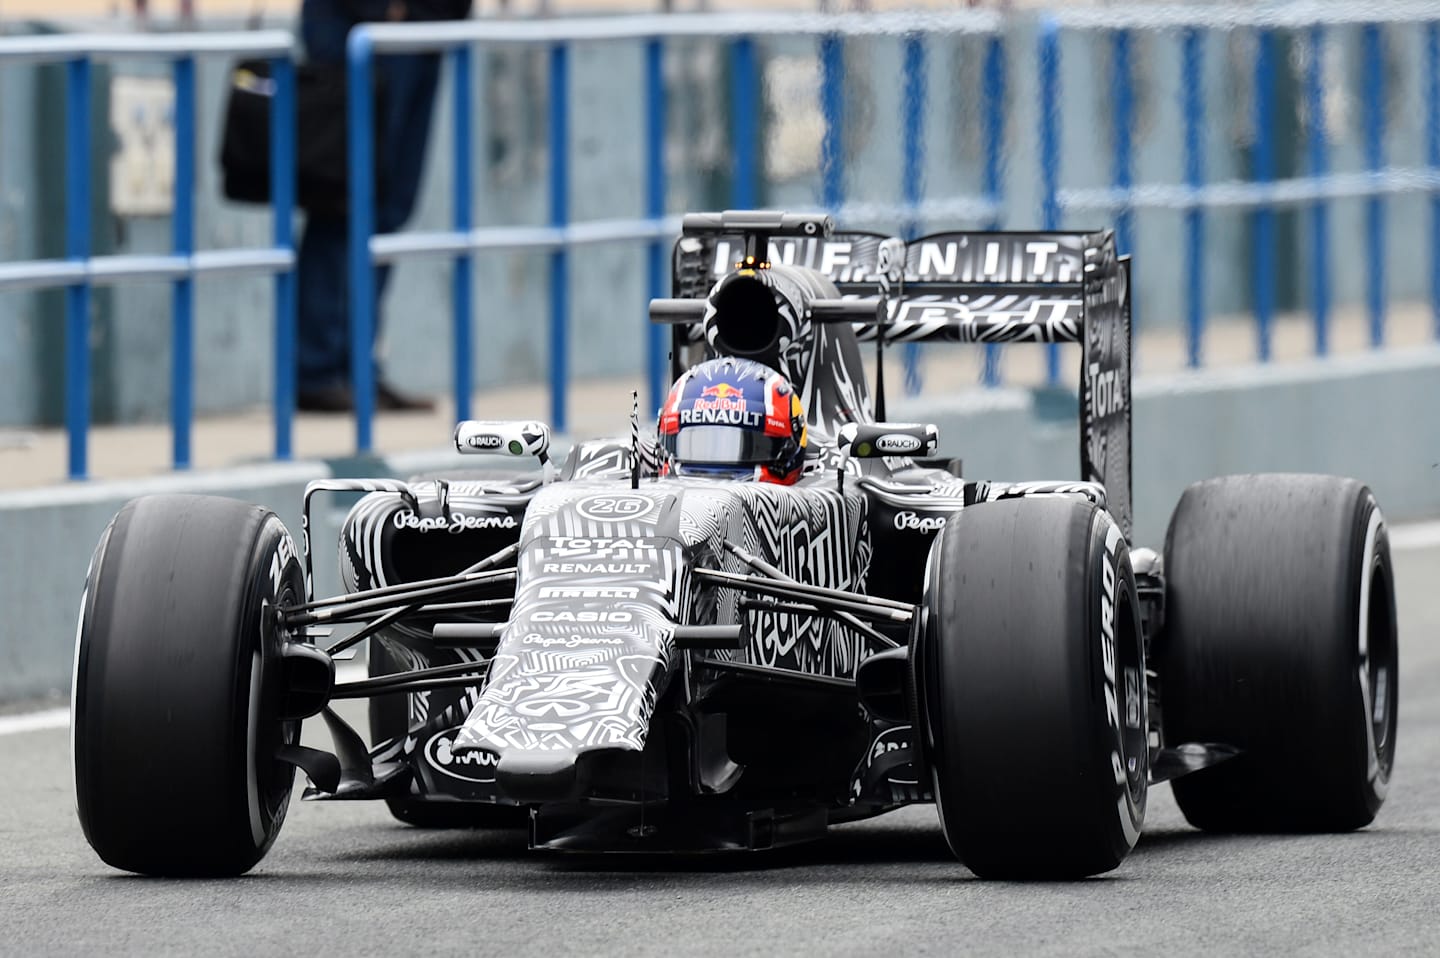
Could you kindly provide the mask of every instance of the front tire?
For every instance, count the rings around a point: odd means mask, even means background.
[[[1057,498],[1003,501],[968,507],[953,517],[933,542],[926,577],[923,626],[915,653],[922,744],[947,841],[958,858],[980,877],[1031,879],[1083,877],[1115,869],[1134,846],[1143,821],[1148,783],[1145,661],[1134,580],[1125,539],[1108,514],[1087,502]]]
[[[1370,490],[1357,481],[1327,475],[1254,475],[1207,480],[1188,487],[1173,513],[1166,541],[1167,610],[1165,632],[1158,646],[1167,742],[1221,742],[1240,747],[1240,756],[1172,783],[1178,805],[1192,826],[1215,831],[1336,832],[1370,824],[1384,801],[1394,760],[1398,679],[1398,648],[1393,580],[1386,526]]]
[[[164,876],[226,876],[246,873],[267,853],[283,822],[293,785],[294,767],[274,758],[280,746],[298,741],[299,722],[281,720],[280,647],[285,640],[268,611],[304,597],[303,577],[292,539],[273,512],[241,502],[214,497],[167,495],[137,499],[124,506],[103,534],[91,563],[78,624],[72,714],[74,772],[78,813],[86,837],[101,859],[120,870]]]

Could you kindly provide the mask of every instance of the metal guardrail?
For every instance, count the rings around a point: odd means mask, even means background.
[[[1173,209],[1185,215],[1187,363],[1201,366],[1205,305],[1205,216],[1211,209],[1238,208],[1254,211],[1253,284],[1259,361],[1270,360],[1275,304],[1275,213],[1279,207],[1301,205],[1310,208],[1309,269],[1316,355],[1328,354],[1331,305],[1329,201],[1342,198],[1366,198],[1365,227],[1366,300],[1371,347],[1383,346],[1385,311],[1385,197],[1400,193],[1431,193],[1431,291],[1438,339],[1440,335],[1440,91],[1440,12],[1433,4],[1400,0],[1359,5],[1308,2],[1247,7],[1065,10],[1048,16],[1041,27],[1039,57],[1042,80],[1042,155],[1045,225],[1055,226],[1063,212],[1083,210],[1115,213],[1121,249],[1132,250],[1132,213],[1138,209]],[[1104,190],[1067,190],[1060,187],[1059,108],[1057,85],[1060,28],[1108,31],[1111,45],[1111,94],[1116,108],[1112,187]],[[1134,81],[1130,51],[1135,30],[1179,30],[1181,38],[1180,77],[1184,126],[1184,184],[1133,184]],[[1248,182],[1207,183],[1205,176],[1206,133],[1203,68],[1208,32],[1219,29],[1252,29],[1256,38],[1251,80],[1253,85],[1254,179]],[[1387,165],[1385,154],[1385,86],[1382,25],[1414,22],[1425,33],[1426,168],[1399,168]],[[1331,29],[1346,24],[1360,27],[1365,172],[1331,174],[1321,65]],[[1281,180],[1275,177],[1277,37],[1280,30],[1304,33],[1309,51],[1302,82],[1308,175]],[[1051,377],[1057,372],[1052,348]]]
[[[1429,196],[1431,292],[1440,331],[1440,16],[1429,0],[1375,0],[1363,6],[1305,2],[1242,6],[1113,7],[1074,9],[1010,18],[988,10],[870,14],[682,14],[546,20],[364,25],[349,40],[350,289],[357,452],[371,450],[375,387],[370,349],[376,317],[375,265],[416,255],[452,259],[455,409],[462,419],[471,413],[472,257],[490,249],[544,249],[549,257],[552,424],[567,426],[569,255],[590,243],[633,241],[647,243],[650,293],[663,296],[668,278],[666,242],[679,222],[665,210],[665,43],[676,38],[715,37],[729,44],[732,104],[761,103],[760,38],[813,36],[820,70],[820,200],[844,222],[886,222],[908,233],[935,216],[997,226],[1006,208],[1005,121],[1019,38],[1035,36],[1036,162],[1041,222],[1052,229],[1077,212],[1114,215],[1124,249],[1132,246],[1136,211],[1172,210],[1183,219],[1188,361],[1201,366],[1205,315],[1207,215],[1219,209],[1242,209],[1251,215],[1258,358],[1268,360],[1276,299],[1274,258],[1277,210],[1298,206],[1308,211],[1308,268],[1316,354],[1328,352],[1331,296],[1329,204],[1345,197],[1365,200],[1364,258],[1371,343],[1384,340],[1386,199],[1401,194]],[[66,259],[0,264],[0,289],[66,288],[66,404],[70,476],[84,477],[89,400],[88,312],[91,287],[129,280],[165,280],[173,285],[172,417],[176,468],[190,464],[193,280],[212,271],[272,272],[276,280],[275,455],[289,459],[294,401],[294,82],[290,34],[273,32],[0,38],[0,60],[66,63]],[[175,64],[177,156],[172,253],[156,256],[89,255],[89,72],[92,61],[128,57],[168,58]],[[273,105],[274,246],[251,250],[194,250],[194,57],[211,54],[267,56],[275,61],[278,92]],[[451,229],[375,236],[374,107],[368,92],[377,53],[443,51],[454,67]],[[548,215],[544,225],[477,228],[473,222],[471,66],[473,47],[516,44],[545,47],[550,60]],[[572,222],[569,199],[570,47],[577,42],[637,41],[645,47],[645,204],[634,218]],[[846,41],[887,36],[901,41],[900,203],[875,203],[845,195],[844,152]],[[1299,84],[1303,100],[1305,175],[1277,177],[1278,39],[1285,31],[1321,51],[1341,25],[1359,29],[1364,170],[1333,173],[1321,106],[1325,88],[1320,55],[1310,55]],[[957,34],[982,37],[979,192],[973,195],[926,197],[922,179],[928,47],[936,37]],[[1077,188],[1065,182],[1060,75],[1063,38],[1089,32],[1108,43],[1108,94],[1115,113],[1107,187]],[[1212,181],[1206,176],[1207,118],[1204,78],[1207,52],[1222,31],[1253,33],[1252,181]],[[1177,35],[1183,161],[1173,182],[1136,182],[1136,36],[1146,30]],[[1384,25],[1413,24],[1423,32],[1424,166],[1392,166],[1386,158]],[[759,111],[738,106],[732,111],[732,207],[754,207],[759,197]],[[665,387],[661,330],[649,329],[647,365],[652,403],[658,406]],[[907,390],[918,391],[921,371],[913,347],[905,350]],[[999,382],[998,348],[987,346],[984,382]]]
[[[194,279],[218,273],[274,273],[276,288],[275,456],[279,459],[291,458],[295,383],[295,313],[293,211],[295,192],[295,88],[291,34],[280,31],[250,31],[241,33],[189,33],[129,35],[78,35],[0,38],[0,62],[65,63],[65,158],[66,192],[65,259],[0,263],[0,290],[65,288],[65,419],[68,436],[68,474],[71,479],[86,478],[91,394],[89,318],[92,287],[134,280],[165,280],[172,284],[171,410],[174,469],[190,467],[193,408],[193,339]],[[171,255],[91,256],[90,182],[92,103],[90,84],[92,62],[118,59],[170,59],[175,90],[175,165]],[[195,58],[207,55],[242,55],[272,59],[276,89],[271,111],[271,166],[273,189],[273,247],[252,249],[196,250],[194,196],[196,128]]]
[[[468,417],[472,382],[470,256],[481,249],[537,248],[550,250],[551,423],[562,432],[567,425],[569,249],[587,242],[649,240],[649,286],[652,296],[664,296],[669,273],[665,240],[677,233],[678,220],[665,212],[664,122],[666,106],[662,67],[665,40],[686,37],[729,37],[734,104],[761,103],[755,39],[764,36],[816,36],[821,62],[821,105],[826,132],[820,149],[824,204],[849,222],[864,218],[917,222],[920,204],[926,33],[989,35],[986,65],[986,149],[983,196],[949,198],[947,207],[994,222],[1002,205],[1000,168],[1004,59],[1000,35],[1003,18],[992,10],[934,13],[813,15],[768,13],[597,17],[572,20],[361,25],[349,37],[351,239],[352,375],[356,405],[356,446],[361,452],[371,449],[375,385],[370,351],[376,316],[374,265],[408,255],[452,255],[454,390],[458,418]],[[375,54],[444,51],[453,65],[454,86],[452,231],[374,236],[373,104],[369,95]],[[549,109],[549,226],[473,229],[471,221],[470,48],[506,44],[548,46],[551,97]],[[636,41],[645,43],[646,218],[572,223],[569,214],[569,45],[595,41]],[[903,205],[847,204],[843,188],[844,37],[899,36],[904,44]],[[759,118],[757,110],[734,109],[731,207],[748,208],[757,205]],[[662,330],[647,328],[647,367],[651,404],[658,408],[666,387]],[[907,348],[907,368],[915,385],[915,351]]]
[[[806,35],[815,37],[821,75],[819,104],[825,131],[820,146],[821,202],[844,222],[889,221],[909,233],[921,219],[942,214],[994,227],[1004,208],[1003,152],[1009,20],[994,11],[965,10],[930,13],[844,14],[695,14],[608,17],[553,21],[370,25],[356,29],[350,37],[352,198],[351,301],[355,305],[352,366],[357,395],[357,448],[370,449],[373,388],[369,345],[375,321],[373,264],[409,255],[440,254],[455,257],[455,376],[457,409],[468,414],[470,385],[469,262],[473,252],[501,247],[550,249],[551,421],[563,430],[566,418],[568,250],[585,241],[651,238],[650,289],[659,296],[665,279],[660,238],[674,234],[674,219],[664,217],[663,117],[665,92],[659,78],[665,40],[684,37],[729,38],[734,104],[757,102],[757,37]],[[1115,217],[1123,250],[1132,249],[1135,211],[1170,208],[1184,217],[1187,356],[1190,366],[1201,366],[1205,307],[1205,226],[1208,211],[1235,207],[1252,211],[1258,359],[1269,360],[1275,308],[1275,216],[1278,208],[1300,205],[1310,209],[1310,271],[1316,354],[1329,352],[1330,293],[1328,204],[1334,199],[1366,198],[1365,258],[1372,345],[1384,343],[1385,197],[1402,193],[1430,193],[1432,208],[1432,288],[1440,337],[1440,28],[1434,4],[1413,0],[1379,0],[1362,6],[1314,2],[1272,4],[1061,9],[1038,16],[1036,60],[1040,104],[1037,134],[1042,223],[1056,229],[1069,213],[1102,211]],[[447,51],[459,77],[469,77],[470,46],[541,45],[550,49],[550,223],[546,227],[471,229],[470,220],[468,89],[455,97],[456,190],[452,232],[374,237],[369,147],[373,133],[367,90],[373,56],[381,52]],[[568,46],[577,42],[629,40],[647,44],[647,219],[571,224],[568,211]],[[1327,42],[1327,30],[1357,24],[1363,35],[1366,171],[1331,174],[1319,102],[1323,92],[1318,55],[1312,56],[1304,83],[1308,115],[1306,176],[1275,177],[1275,38],[1278,31],[1303,31],[1316,51]],[[847,37],[899,37],[903,45],[901,204],[850,203],[843,189],[844,44]],[[927,44],[934,36],[960,33],[988,36],[983,67],[981,193],[974,196],[926,198],[921,184]],[[1079,189],[1064,186],[1059,76],[1062,33],[1104,31],[1110,44],[1109,95],[1116,113],[1109,188]],[[1206,136],[1203,65],[1210,32],[1254,30],[1255,178],[1249,182],[1209,182],[1205,175]],[[1137,183],[1134,176],[1136,87],[1132,49],[1136,31],[1178,31],[1184,166],[1175,183]],[[1392,167],[1384,161],[1382,24],[1420,23],[1426,32],[1427,167]],[[757,121],[754,110],[734,109],[731,206],[755,206]],[[660,340],[651,330],[648,363],[652,404],[658,406],[664,387]],[[918,392],[921,377],[915,346],[904,350],[907,391]],[[983,379],[990,386],[999,382],[998,347],[987,345]],[[1051,382],[1058,380],[1058,354],[1052,345],[1048,364]]]

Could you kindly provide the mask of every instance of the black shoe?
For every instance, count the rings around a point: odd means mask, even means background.
[[[381,381],[377,384],[376,395],[376,407],[380,410],[388,411],[433,412],[436,407],[435,401],[429,397],[409,396],[399,392],[385,382]]]
[[[351,411],[354,407],[352,392],[347,386],[334,386],[324,388],[298,391],[296,407],[301,412],[343,413]]]

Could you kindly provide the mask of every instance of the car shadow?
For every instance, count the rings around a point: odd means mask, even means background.
[[[445,866],[426,875],[428,883],[470,880],[474,868],[484,870],[487,885],[525,890],[582,891],[627,890],[648,876],[662,876],[676,888],[713,887],[715,882],[793,880],[802,876],[832,884],[894,883],[943,886],[979,879],[953,857],[937,824],[932,827],[909,824],[902,827],[854,824],[835,828],[819,840],[769,850],[708,853],[641,853],[595,854],[529,850],[527,832],[470,830],[427,831],[399,826],[378,831],[368,828],[363,846],[321,856],[321,861],[359,865],[381,864],[406,869],[427,864]],[[1126,880],[1122,872],[1080,880],[1084,883]]]

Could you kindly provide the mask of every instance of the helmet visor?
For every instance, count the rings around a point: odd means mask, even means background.
[[[675,436],[664,438],[674,442],[673,454],[681,464],[718,465],[767,464],[781,460],[789,439],[782,437],[768,436],[756,431],[723,425],[700,425],[681,428]]]

